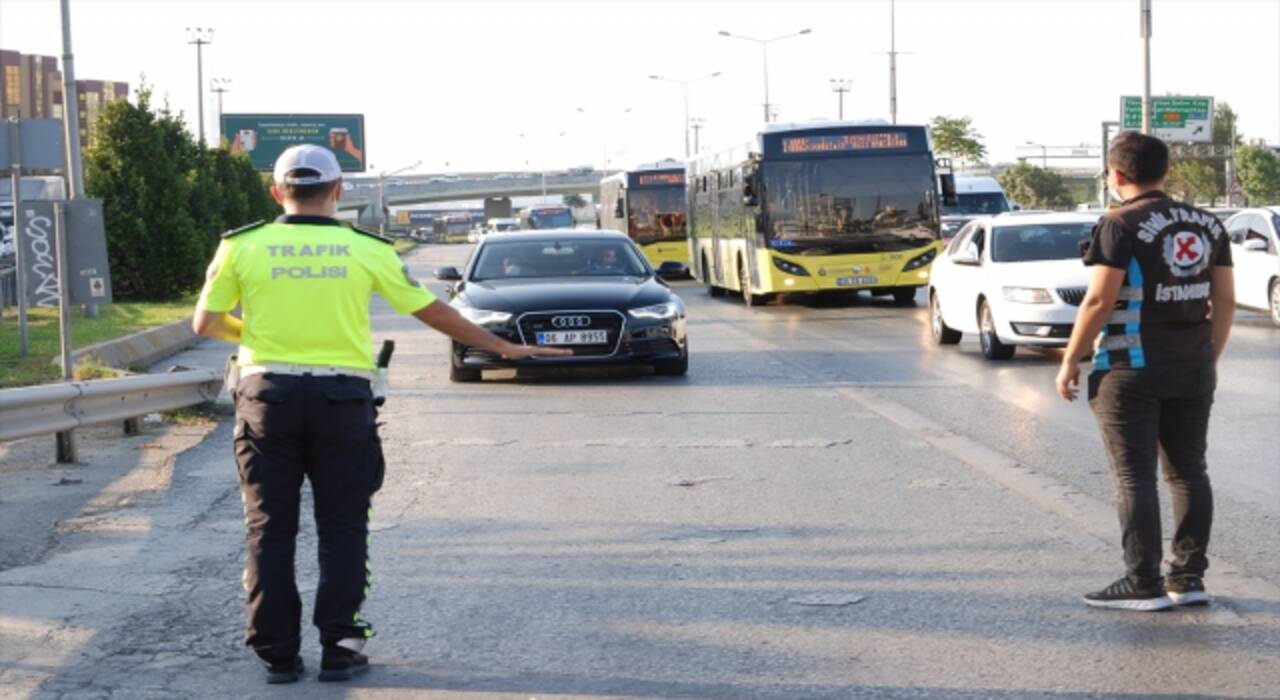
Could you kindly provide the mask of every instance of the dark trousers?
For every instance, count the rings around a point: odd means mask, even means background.
[[[1156,464],[1161,463],[1173,498],[1174,526],[1169,576],[1202,575],[1208,566],[1207,552],[1213,515],[1213,497],[1205,459],[1208,425],[1216,382],[1216,368],[1211,363],[1139,369],[1117,369],[1090,375],[1088,389],[1089,403],[1096,416],[1113,469],[1117,493],[1122,545],[1128,575],[1136,585],[1145,586],[1158,582],[1161,576],[1162,538]]]
[[[263,374],[244,377],[236,391],[236,422],[234,443],[246,520],[246,566],[244,575],[248,612],[246,641],[264,660],[290,659],[299,652],[301,605],[294,572],[295,542],[299,526],[300,496],[304,477],[311,481],[319,549],[319,581],[313,619],[325,646],[346,638],[372,637],[372,627],[360,617],[360,608],[369,590],[368,523],[372,495],[381,487],[384,465],[369,381],[353,377],[322,377]]]

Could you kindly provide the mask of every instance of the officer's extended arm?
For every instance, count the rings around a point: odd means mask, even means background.
[[[197,335],[236,343],[240,342],[243,325],[241,320],[227,313],[217,312],[210,312],[198,307],[193,318],[192,326]]]
[[[1236,306],[1233,267],[1224,265],[1219,265],[1212,268],[1211,289],[1211,321],[1213,333],[1215,360],[1220,357],[1225,348],[1232,326]]]
[[[505,359],[518,359],[534,356],[542,356],[551,357],[572,355],[572,351],[567,349],[521,345],[511,343],[487,331],[471,322],[446,303],[437,300],[412,314],[420,321],[466,345],[481,348],[500,355]]]
[[[1125,277],[1125,270],[1103,265],[1094,265],[1089,286],[1077,316],[1069,343],[1065,352],[1056,384],[1060,396],[1069,402],[1076,399],[1079,374],[1078,364],[1113,312]]]

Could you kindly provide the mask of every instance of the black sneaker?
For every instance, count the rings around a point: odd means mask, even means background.
[[[1095,607],[1149,612],[1168,609],[1175,605],[1159,583],[1143,588],[1136,587],[1128,577],[1123,577],[1101,591],[1087,594],[1082,598],[1087,605]]]
[[[368,670],[369,666],[369,658],[363,654],[340,647],[325,647],[322,652],[321,669],[317,679],[323,682],[346,681]]]
[[[1202,577],[1193,575],[1166,578],[1164,589],[1171,602],[1179,606],[1201,606],[1208,605],[1211,599],[1205,588]]]
[[[266,683],[271,684],[284,684],[297,682],[304,671],[303,659],[299,656],[295,656],[292,660],[270,662],[264,659],[263,663],[266,667]]]

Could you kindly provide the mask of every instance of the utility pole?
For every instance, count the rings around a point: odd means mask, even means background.
[[[1151,91],[1150,40],[1152,32],[1152,17],[1151,0],[1140,0],[1140,33],[1143,40],[1143,84],[1142,107],[1142,134],[1151,134]]]
[[[684,116],[684,149],[686,158],[690,157],[690,137],[689,114],[689,86],[696,83],[713,78],[718,77],[721,73],[718,71],[696,78],[685,80],[667,78],[657,75],[649,75],[650,79],[657,81],[671,83],[681,86],[683,94]]]
[[[218,117],[217,122],[218,143],[220,146],[224,136],[221,123],[223,114],[223,94],[231,90],[227,86],[231,83],[231,79],[217,78],[212,78],[210,91],[217,95],[217,113]]]
[[[186,28],[189,40],[187,44],[197,46],[197,78],[199,143],[203,147],[206,142],[204,119],[203,99],[204,87],[202,61],[202,46],[211,44],[214,32],[213,28],[190,27]]]
[[[851,91],[852,80],[848,79],[830,79],[830,83],[832,91],[838,94],[838,119],[843,120],[844,116],[843,103],[844,105],[844,95]]]
[[[690,119],[689,124],[693,134],[693,152],[695,155],[700,152],[700,130],[704,127],[705,119],[695,117]]]
[[[79,126],[79,107],[78,92],[74,75],[74,59],[72,50],[69,0],[60,0],[63,49],[63,115],[66,153],[66,165],[70,199],[77,199],[84,196],[81,146]],[[15,191],[14,202],[18,199]]]

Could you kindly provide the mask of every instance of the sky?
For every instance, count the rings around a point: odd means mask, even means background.
[[[890,0],[808,2],[781,0],[520,1],[300,0],[71,0],[72,34],[77,77],[146,82],[193,126],[197,112],[196,47],[187,44],[187,27],[214,27],[213,44],[204,47],[205,89],[214,76],[231,80],[224,107],[228,113],[364,113],[371,172],[394,171],[421,161],[411,172],[463,172],[599,166],[607,153],[611,167],[684,156],[682,88],[647,76],[691,79],[719,71],[721,76],[689,86],[690,114],[705,120],[701,141],[707,151],[747,142],[762,123],[763,69],[760,44],[718,36],[718,30],[765,39],[811,28],[812,33],[768,44],[770,98],[783,122],[835,118],[838,103],[830,79],[852,80],[844,105],[846,118],[888,119]],[[1040,154],[1038,145],[1071,146],[1100,141],[1100,121],[1118,119],[1120,95],[1142,93],[1139,0],[896,0],[899,123],[924,123],[937,115],[970,116],[994,163]],[[1152,94],[1211,95],[1234,106],[1244,138],[1280,144],[1280,0],[1153,0]],[[62,54],[57,0],[0,0],[0,48],[51,55]],[[207,132],[216,136],[216,101],[206,92]]]

